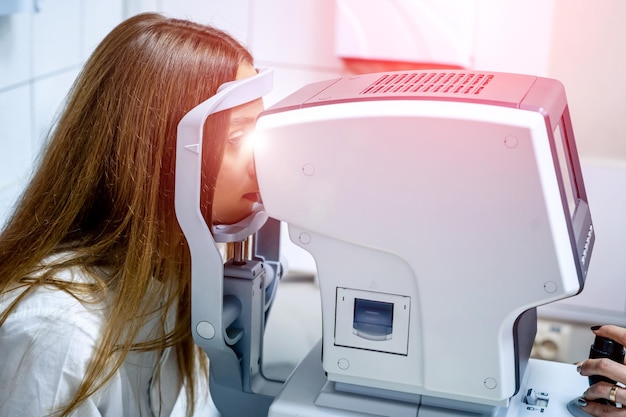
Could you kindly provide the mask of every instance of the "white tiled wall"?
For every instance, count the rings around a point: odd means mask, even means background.
[[[32,43],[31,21],[28,14],[17,14],[12,16],[0,16],[0,82],[0,145],[2,149],[0,155],[0,212],[6,207],[5,201],[11,199],[16,185],[23,176],[31,160],[32,150],[31,142],[32,128],[29,115],[32,104],[29,84],[31,63],[29,47]]]
[[[122,19],[123,0],[37,0],[38,12],[22,12],[0,17],[0,150],[0,221],[2,221],[28,176],[44,140],[82,63],[94,47],[110,29]]]
[[[7,16],[0,16],[0,53],[2,57],[0,61],[0,89],[5,89],[10,86],[25,82],[29,79],[31,66],[30,59],[31,55],[30,46],[32,43],[31,19],[29,14],[23,13]]]
[[[46,77],[69,68],[80,64],[82,58],[81,51],[81,44],[83,38],[81,0],[41,0],[40,5],[40,12],[31,14],[31,23],[32,43],[29,49],[31,54],[30,58],[32,65],[30,76],[34,78]]]
[[[14,87],[0,93],[0,138],[2,149],[0,153],[0,206],[0,216],[4,216],[7,208],[13,199],[21,181],[30,165],[32,153],[31,138],[32,125],[25,119],[30,113],[31,105],[30,85],[19,84]]]

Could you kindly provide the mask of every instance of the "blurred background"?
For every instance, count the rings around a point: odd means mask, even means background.
[[[610,323],[626,325],[626,219],[626,155],[626,25],[626,2],[620,0],[370,0],[0,0],[0,222],[4,219],[28,177],[68,89],[95,45],[120,21],[139,12],[153,11],[211,24],[231,33],[251,49],[259,67],[272,67],[275,71],[275,90],[265,99],[268,106],[308,83],[354,73],[413,68],[463,68],[474,70],[525,73],[559,79],[565,85],[597,235],[597,239],[585,290],[579,296],[540,308],[540,322],[533,355],[557,361],[573,362],[587,357],[592,338],[588,325]],[[268,330],[268,362],[274,361],[277,367],[297,361],[321,335],[314,262],[308,254],[283,239],[289,275],[281,287]]]

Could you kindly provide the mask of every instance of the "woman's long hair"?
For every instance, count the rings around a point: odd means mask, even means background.
[[[198,368],[206,379],[207,361],[194,345],[190,331],[190,253],[174,213],[174,179],[177,124],[186,112],[215,93],[220,84],[235,79],[240,63],[252,64],[252,58],[247,50],[224,32],[206,26],[153,14],[141,14],[122,22],[96,48],[74,85],[34,175],[0,237],[0,293],[22,288],[22,293],[7,311],[0,312],[0,326],[20,301],[39,285],[51,285],[68,292],[84,303],[106,301],[110,307],[101,339],[82,383],[74,397],[60,415],[67,416],[111,378],[131,351],[156,351],[160,355],[166,347],[175,346],[180,375],[186,386],[188,403],[192,406],[198,393],[194,390]],[[207,222],[211,222],[213,190],[223,153],[229,113],[223,112],[210,117],[204,129],[202,209]],[[94,282],[78,284],[54,278],[64,268],[81,268]],[[161,335],[145,340],[138,340],[140,330],[155,313],[163,323]],[[174,328],[168,331],[164,325],[167,314],[176,316]],[[55,255],[69,252],[70,257]]]

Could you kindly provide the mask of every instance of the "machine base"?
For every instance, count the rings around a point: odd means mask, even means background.
[[[282,390],[270,407],[268,417],[376,417],[427,417],[480,416],[480,413],[428,406],[413,402],[408,402],[350,393],[336,390],[334,383],[328,381],[321,366],[321,341],[312,350],[291,375]],[[577,373],[574,365],[534,359],[530,359],[518,394],[511,399],[508,407],[499,409],[488,416],[495,417],[572,417],[567,404],[580,396],[588,387],[588,380]]]

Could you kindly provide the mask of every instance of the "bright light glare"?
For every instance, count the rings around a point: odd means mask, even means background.
[[[265,138],[263,134],[255,130],[250,133],[249,134],[247,139],[251,144],[255,153],[261,150],[265,147]]]

